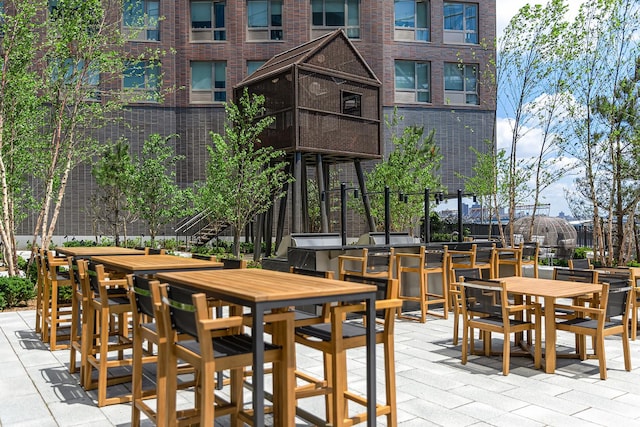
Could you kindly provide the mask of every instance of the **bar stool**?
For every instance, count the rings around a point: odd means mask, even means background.
[[[43,251],[41,260],[44,264],[43,272],[44,286],[41,299],[42,327],[41,332],[43,341],[48,342],[52,351],[69,348],[69,344],[58,344],[59,340],[67,341],[71,338],[69,333],[59,333],[64,329],[69,328],[71,323],[72,307],[72,303],[61,301],[62,289],[71,287],[71,280],[68,271],[63,271],[61,267],[68,267],[68,259],[54,256],[54,251]]]
[[[327,386],[324,391],[327,396],[326,411],[327,422],[336,427],[367,422],[367,412],[349,415],[349,402],[364,406],[368,403],[366,398],[348,389],[347,376],[347,350],[366,346],[365,327],[352,321],[345,322],[347,315],[361,314],[365,309],[364,304],[331,306],[331,322],[300,327],[296,328],[296,343],[318,350],[323,353],[325,379]],[[393,336],[396,311],[403,303],[398,297],[398,284],[396,279],[366,278],[347,274],[347,281],[374,284],[384,287],[385,297],[376,301],[376,309],[384,312],[383,327],[376,332],[376,344],[383,344],[385,380],[385,403],[377,405],[376,412],[378,416],[386,415],[388,426],[397,426],[394,341]],[[313,421],[316,417],[299,409],[298,415]],[[306,396],[297,394],[298,399]]]
[[[74,261],[73,257],[68,257],[68,262],[73,293],[70,342],[70,353],[69,373],[75,373],[78,371],[77,360],[78,353],[80,356],[80,378],[83,378],[86,361],[86,357],[82,353],[82,338],[88,320],[87,314],[91,310],[87,307],[88,301],[88,296],[83,293],[83,281],[88,279],[86,275],[87,265],[87,261],[83,259],[79,259]]]
[[[447,272],[448,245],[444,245],[441,249],[427,249],[422,245],[418,254],[404,253],[398,253],[395,255],[397,276],[399,283],[399,299],[406,301],[417,302],[420,307],[420,316],[419,321],[425,324],[427,314],[431,314],[446,319],[448,318],[449,295],[448,287]],[[419,282],[419,286],[418,295],[407,295],[407,288],[402,282],[406,283],[407,275],[417,274]],[[428,285],[428,277],[432,274],[441,274],[441,288],[440,292],[430,292]],[[443,307],[443,313],[429,311],[429,305],[440,305],[441,303]],[[401,318],[415,320],[415,317],[403,314],[401,307],[398,311],[398,317]]]
[[[216,417],[228,414],[232,416],[230,425],[239,425],[240,422],[251,423],[252,414],[243,407],[243,395],[244,367],[252,365],[253,341],[249,335],[236,333],[238,329],[243,327],[245,320],[242,316],[233,316],[222,318],[212,318],[209,304],[205,295],[191,290],[163,284],[160,287],[160,318],[167,333],[167,350],[166,411],[170,425],[177,423],[181,425],[191,424],[199,422],[201,426],[212,426]],[[293,360],[290,350],[293,346],[292,337],[290,332],[284,336],[284,342],[265,343],[264,354],[265,363],[279,363],[281,376],[274,380],[274,393],[283,407],[293,400],[294,381],[293,376]],[[194,366],[200,391],[196,396],[196,407],[186,411],[176,412],[177,369],[177,360],[183,360]],[[215,394],[216,384],[215,373],[221,370],[231,370],[230,391],[227,399]],[[286,324],[277,326],[282,331],[291,331],[293,327],[293,312],[267,314],[264,320]],[[277,416],[293,420],[293,412],[285,414],[278,410]],[[188,335],[187,339],[178,340],[179,333]],[[288,420],[281,420],[275,425],[288,425]]]
[[[127,291],[127,279],[110,280],[106,277],[103,265],[89,261],[87,272],[88,278],[82,291],[88,295],[86,328],[82,341],[82,354],[86,359],[86,367],[82,384],[85,390],[98,389],[98,407],[113,404],[131,402],[131,393],[125,393],[107,398],[108,386],[131,381],[131,373],[122,373],[118,375],[110,376],[109,372],[118,368],[131,367],[133,363],[132,357],[125,357],[124,351],[132,349],[132,341],[129,336],[128,321],[132,308]],[[93,381],[92,376],[94,368],[98,373],[97,379]],[[97,322],[100,328],[95,328]],[[115,353],[117,357],[111,357]],[[97,334],[92,333],[97,330]]]

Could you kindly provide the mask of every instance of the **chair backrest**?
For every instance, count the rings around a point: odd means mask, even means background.
[[[452,270],[453,274],[454,281],[457,282],[462,275],[466,280],[476,279],[482,279],[482,274],[480,268],[457,268]]]
[[[196,292],[191,290],[172,285],[161,287],[164,291],[162,297],[162,302],[166,307],[170,320],[171,328],[175,330],[180,334],[187,334],[197,339],[198,335],[197,319],[195,312],[195,307],[193,303],[193,296]]]
[[[536,241],[532,242],[523,242],[522,247],[522,258],[525,260],[537,260],[539,253],[539,242]]]
[[[468,278],[462,275],[462,280],[460,281],[462,296],[464,302],[463,307],[466,312],[472,312],[475,314],[483,314],[502,317],[504,316],[504,309],[508,302],[505,295],[505,286],[503,282],[492,280]]]
[[[606,295],[604,304],[606,304],[606,318],[611,318],[621,316],[625,322],[629,312],[631,301],[631,293],[632,287],[630,286],[628,281],[613,281],[610,283],[603,283],[603,295]]]
[[[445,267],[446,261],[448,254],[448,245],[443,245],[442,249],[424,249],[425,263],[425,268],[430,268]]]
[[[333,271],[321,271],[291,266],[289,271],[294,274],[299,274],[309,276],[326,278],[333,279],[334,275]]]
[[[588,258],[583,258],[585,259],[570,259],[568,260],[569,268],[574,269],[591,269],[594,267],[593,266]]]
[[[391,299],[397,299],[399,294],[397,279],[390,279],[383,277],[367,277],[352,274],[345,276],[344,281],[366,284],[375,285],[378,289],[376,293],[376,300]]]
[[[389,249],[379,250],[368,250],[367,248],[363,249],[363,255],[366,260],[366,265],[367,271],[374,271],[378,272],[385,271],[391,271],[394,258],[395,249],[393,247]]]
[[[598,282],[603,283],[616,283],[620,282],[629,283],[630,280],[632,280],[632,275],[622,272],[611,273],[599,271],[598,274]]]
[[[587,283],[598,283],[598,272],[594,270],[577,269],[563,268],[554,268],[553,275],[553,280],[560,280],[576,282]]]
[[[476,260],[477,244],[473,243],[466,243],[462,242],[464,243],[459,243],[448,246],[448,253],[450,261],[452,265],[461,264],[475,264]]]
[[[133,297],[131,301],[133,306],[137,313],[143,314],[155,319],[155,311],[152,298],[151,283],[155,281],[145,276],[135,275],[128,275],[127,278],[129,284],[129,288],[132,293]]]
[[[73,257],[69,256],[67,259],[69,268],[71,284],[74,292],[79,294],[83,293],[82,285],[82,281],[86,273],[86,265],[83,259],[76,262]]]
[[[486,264],[492,261],[493,254],[493,250],[495,247],[495,243],[491,243],[490,245],[481,245],[477,246],[476,251],[476,263],[482,264]]]
[[[89,280],[90,289],[95,296],[99,295],[100,291],[100,281],[104,279],[104,266],[101,264],[97,264],[92,261],[88,261],[87,266],[87,273]]]
[[[240,269],[247,268],[247,261],[243,259],[226,258],[222,258],[221,260],[223,264],[223,269]]]

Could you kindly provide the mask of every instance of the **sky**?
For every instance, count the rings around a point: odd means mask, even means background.
[[[569,176],[559,180],[543,191],[542,194],[544,198],[540,203],[550,203],[550,216],[557,216],[561,211],[566,215],[571,215],[571,211],[569,208],[564,195],[565,188],[571,188],[574,177]],[[520,8],[527,4],[547,4],[546,0],[542,1],[536,0],[497,0],[496,3],[497,34],[499,38],[510,19],[517,13]],[[509,117],[502,117],[498,116],[497,121],[497,132],[496,130],[498,149],[502,148],[509,149],[511,138],[511,131],[507,121]],[[535,131],[530,133],[526,136],[529,142],[523,140],[522,146],[527,148],[527,152],[518,153],[522,157],[530,157],[535,155],[537,140]],[[583,0],[565,0],[569,6],[568,18],[573,18]]]

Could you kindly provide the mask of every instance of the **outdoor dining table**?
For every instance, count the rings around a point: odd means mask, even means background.
[[[253,340],[253,391],[254,426],[264,425],[264,331],[264,318],[265,312],[292,306],[311,304],[322,304],[334,302],[365,301],[367,317],[371,319],[375,317],[376,286],[262,269],[237,269],[235,270],[206,270],[159,273],[155,276],[161,281],[202,291],[208,295],[218,299],[249,308],[252,316],[251,333]],[[366,322],[366,342],[367,354],[366,361],[368,426],[376,425],[375,334],[375,322]],[[273,402],[276,407],[286,407],[284,425],[295,425],[295,397],[286,402]]]
[[[108,269],[127,274],[154,274],[161,271],[196,270],[205,269],[222,269],[224,263],[165,254],[140,256],[138,255],[120,255],[98,256],[92,257],[92,261],[97,264],[102,264]]]
[[[561,298],[571,298],[587,294],[599,294],[602,290],[602,284],[586,283],[558,280],[517,276],[503,277],[497,279],[506,283],[507,292],[511,294],[524,296],[539,297],[543,298],[544,303],[543,312],[545,329],[544,334],[545,362],[544,369],[546,373],[554,373],[556,366],[556,339],[555,316],[555,307],[556,299]]]
[[[74,247],[56,247],[55,249],[56,253],[62,254],[67,256],[71,256],[75,258],[90,258],[96,256],[128,255],[145,255],[145,251],[137,249],[124,247],[112,246],[78,246]]]

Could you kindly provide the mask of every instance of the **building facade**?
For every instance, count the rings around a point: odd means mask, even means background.
[[[144,62],[131,62],[122,79],[123,87],[153,90],[159,80],[166,94],[160,103],[152,98],[130,105],[124,113],[124,123],[101,130],[101,139],[114,141],[123,137],[129,141],[134,155],[150,133],[176,134],[176,152],[186,157],[177,171],[180,184],[186,186],[205,178],[206,146],[211,141],[210,132],[223,132],[224,101],[231,100],[234,86],[273,56],[338,28],[343,29],[382,84],[381,94],[383,115],[390,115],[396,106],[404,119],[404,125],[417,124],[428,130],[436,128],[436,140],[442,152],[442,181],[452,194],[463,185],[455,173],[469,174],[475,157],[469,147],[486,150],[485,141],[494,141],[496,104],[491,65],[495,52],[496,24],[496,0],[490,0],[209,0],[125,0],[122,23],[124,32],[134,37],[126,44],[132,58],[150,48],[165,52],[160,67],[145,67]],[[85,206],[94,188],[90,165],[84,164],[74,170],[66,195],[56,234],[62,236],[91,236],[100,233],[94,229]],[[389,129],[384,128],[384,153],[391,149]],[[144,235],[144,230],[134,225],[129,231],[130,235]],[[367,231],[357,227],[349,227],[354,233]],[[26,222],[24,233],[30,232],[32,226]],[[172,228],[166,230],[166,237],[172,237]]]

